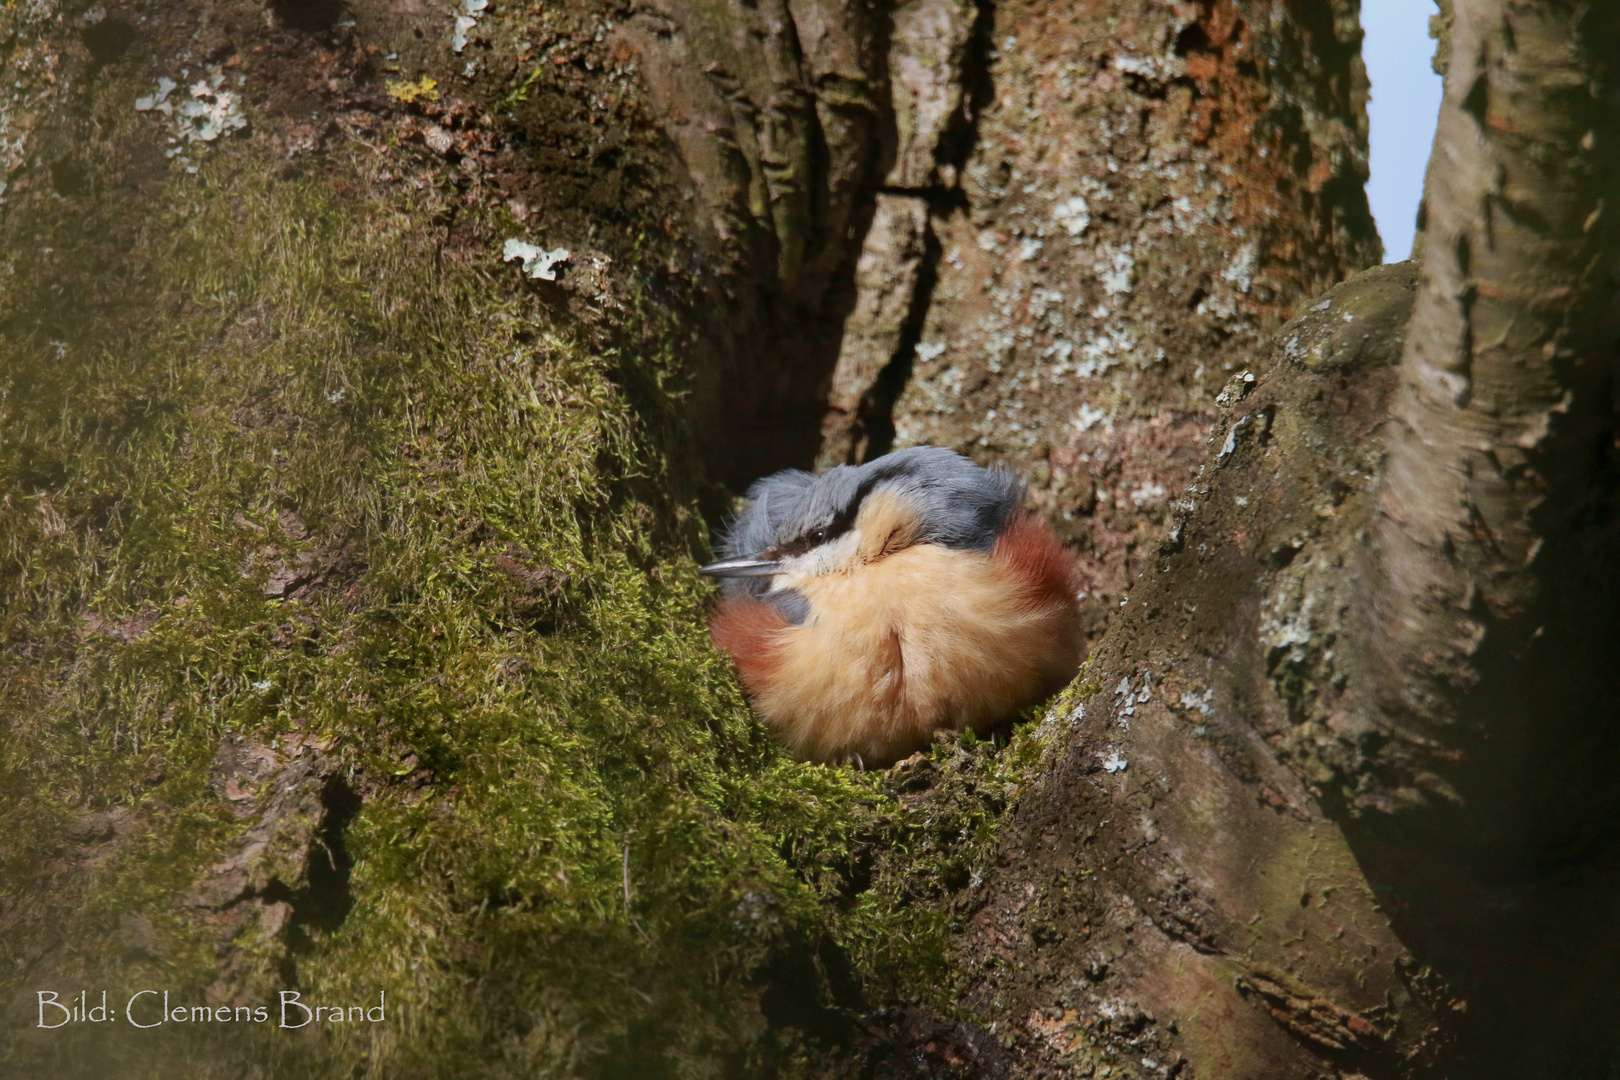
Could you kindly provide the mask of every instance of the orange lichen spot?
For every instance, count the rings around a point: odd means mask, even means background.
[[[1211,80],[1218,74],[1218,61],[1216,57],[1206,54],[1197,54],[1186,58],[1186,70],[1188,75],[1195,79],[1204,80]]]

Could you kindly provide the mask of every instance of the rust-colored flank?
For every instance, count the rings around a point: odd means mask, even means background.
[[[780,611],[771,604],[746,597],[731,597],[721,601],[711,617],[710,632],[715,646],[732,657],[742,682],[751,695],[757,695],[780,667],[784,642],[781,633],[791,625]]]
[[[1026,584],[1031,606],[1041,606],[1048,604],[1073,605],[1079,590],[1079,581],[1074,559],[1062,547],[1050,530],[1025,514],[1021,513],[1003,529],[993,549],[992,558],[1007,563],[1013,574]]]

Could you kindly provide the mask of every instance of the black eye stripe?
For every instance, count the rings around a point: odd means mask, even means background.
[[[778,552],[780,556],[794,556],[803,554],[827,541],[829,534],[827,529],[815,529],[781,546]]]
[[[876,473],[863,479],[845,508],[835,515],[828,525],[810,530],[804,534],[782,545],[777,552],[778,556],[789,557],[803,554],[829,540],[842,536],[851,529],[865,500],[879,483],[889,477],[884,473]]]
[[[880,481],[887,477],[875,474],[864,479],[858,487],[854,496],[847,505],[835,518],[828,530],[829,535],[838,536],[848,531],[853,525],[863,503]]]

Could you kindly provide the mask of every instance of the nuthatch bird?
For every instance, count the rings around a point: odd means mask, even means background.
[[[749,504],[724,537],[721,559],[700,572],[724,579],[722,600],[711,621],[712,640],[732,658],[756,711],[794,753],[809,760],[885,765],[929,744],[935,730],[973,728],[981,734],[1063,687],[1077,672],[1082,647],[1076,566],[1048,529],[1023,513],[1024,487],[1004,468],[985,469],[946,448],[904,449],[859,466],[838,466],[819,476],[791,469],[759,480],[748,491]]]

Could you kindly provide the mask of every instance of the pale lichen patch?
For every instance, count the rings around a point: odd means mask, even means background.
[[[534,244],[515,238],[509,238],[504,243],[502,251],[502,261],[521,261],[521,271],[535,280],[557,281],[557,266],[570,259],[571,253],[568,249],[560,247],[548,250]]]

